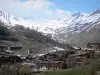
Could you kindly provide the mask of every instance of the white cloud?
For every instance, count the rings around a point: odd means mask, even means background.
[[[57,8],[56,4],[54,4],[54,3],[47,0],[28,0],[24,2],[22,2],[19,0],[0,0],[0,10],[8,11],[9,12],[15,15],[23,17],[33,17],[37,19],[45,18],[46,19],[52,19],[65,18],[66,16],[66,18],[70,16],[71,14],[71,12],[62,10],[62,9]]]
[[[48,17],[50,17],[54,14],[53,13],[52,9],[47,9],[46,8],[45,13]]]
[[[56,12],[59,18],[67,18],[68,16],[68,18],[73,14],[69,11],[65,11],[61,9],[56,9]]]
[[[15,8],[21,6],[19,7],[23,7],[27,9],[27,8],[33,10],[42,10],[50,7],[54,5],[53,3],[46,0],[29,0],[25,2],[17,1],[19,0],[13,1],[15,0],[9,0],[12,2],[10,6],[14,6]]]

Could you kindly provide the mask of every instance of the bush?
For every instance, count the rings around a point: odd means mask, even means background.
[[[27,75],[27,74],[32,72],[30,68],[26,66],[22,66],[19,70],[18,69],[19,75]]]
[[[0,73],[0,75],[31,75],[32,72],[30,68],[26,66],[19,66],[21,67],[15,66],[17,67],[13,66],[11,69],[10,67],[8,68],[9,67],[1,68]]]
[[[1,68],[0,75],[16,75],[16,71],[14,69],[4,68],[2,70]]]
[[[94,59],[92,59],[90,65],[91,70],[90,68],[90,74],[93,75],[95,75],[97,71],[100,71],[100,62],[99,64],[98,60]]]

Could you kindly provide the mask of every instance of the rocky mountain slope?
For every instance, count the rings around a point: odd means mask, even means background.
[[[43,22],[43,21],[40,23],[36,22],[33,18],[32,20],[20,18],[14,16],[6,12],[0,11],[0,20],[6,24],[9,25],[13,25],[18,24],[23,25],[27,27],[29,27],[43,33],[44,34],[48,34],[52,35],[52,38],[61,42],[67,43],[71,43],[72,45],[83,46],[81,45],[85,45],[88,43],[86,42],[95,41],[99,41],[100,37],[99,39],[100,23],[100,11],[99,9],[89,14],[81,13],[80,12],[72,14],[73,15],[69,17],[71,18],[67,18],[67,16],[65,19],[57,20],[50,20],[52,21],[47,20]]]
[[[99,41],[100,40],[99,36],[100,26],[100,10],[97,10],[95,11],[90,14],[86,15],[82,15],[81,13],[77,13],[72,17],[68,20],[65,21],[65,22],[67,25],[67,27],[63,27],[59,29],[57,29],[55,33],[57,34],[53,35],[56,37],[53,37],[59,39],[59,41],[67,43],[69,42],[70,43],[73,45],[75,45],[80,46],[85,45],[89,42],[94,41]],[[70,23],[68,22],[71,21]]]
[[[37,31],[23,26],[21,25],[10,26],[10,27],[5,25],[4,23],[0,22],[0,45],[5,45],[9,47],[21,47],[21,49],[13,50],[14,53],[25,56],[29,55],[29,51],[33,52],[32,53],[32,55],[40,53],[40,54],[43,53],[43,54],[48,52],[48,51],[53,49],[55,47],[60,48],[58,49],[62,48],[67,50],[68,49],[74,49],[68,44],[59,43],[59,42],[52,39],[47,35],[42,34],[41,32],[37,32]]]
[[[40,32],[43,32],[45,34],[54,34],[54,31],[58,28],[62,27],[64,25],[59,22],[60,21],[54,20],[50,20],[52,21],[46,20],[45,21],[43,20],[39,21],[32,19],[23,18],[17,17],[7,12],[1,11],[0,12],[0,21],[1,21],[6,24],[8,25],[12,25],[13,26],[17,24],[22,25],[26,27],[27,27],[31,28]]]

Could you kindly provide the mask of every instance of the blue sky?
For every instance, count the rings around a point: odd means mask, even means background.
[[[0,10],[6,11],[14,15],[22,17],[26,17],[31,18],[29,17],[36,19],[60,19],[69,17],[73,14],[72,13],[78,12],[85,13],[87,14],[92,12],[98,9],[100,9],[100,0],[0,0]]]
[[[55,3],[58,8],[63,9],[68,11],[77,12],[85,12],[89,13],[95,10],[100,9],[100,0],[48,0],[50,1],[54,3]],[[20,0],[23,2],[28,1],[26,0]]]
[[[48,0],[54,2],[58,8],[63,9],[68,11],[72,11],[73,13],[73,11],[82,12],[87,12],[88,13],[93,11],[97,9],[100,9],[100,0]]]
[[[26,0],[19,0],[23,2],[28,1]]]

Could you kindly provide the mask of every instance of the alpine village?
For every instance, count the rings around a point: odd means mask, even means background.
[[[89,16],[96,16],[96,14],[98,18],[94,21],[93,19],[91,22],[88,22],[88,21],[83,24],[80,23],[80,21],[71,27],[71,25],[66,28],[62,27],[55,30],[55,34],[41,32],[38,27],[36,28],[24,27],[24,26],[20,24],[16,24],[12,25],[12,23],[6,23],[2,20],[0,20],[0,75],[100,75],[100,10],[96,10],[88,16],[90,18]],[[2,16],[6,21],[7,19],[7,13],[0,11],[0,17]],[[81,14],[77,13],[78,14],[74,14],[73,17],[77,18],[81,16]],[[70,31],[73,26],[74,30]],[[66,21],[65,26],[67,23],[69,21]],[[83,30],[84,31],[79,31],[79,30]],[[78,26],[80,26],[79,28],[78,30]],[[97,15],[98,13],[99,15],[99,16]],[[15,19],[14,17],[15,21],[17,18]],[[49,28],[46,29],[49,30]],[[75,19],[74,20],[77,22]],[[85,29],[84,27],[85,25]]]

